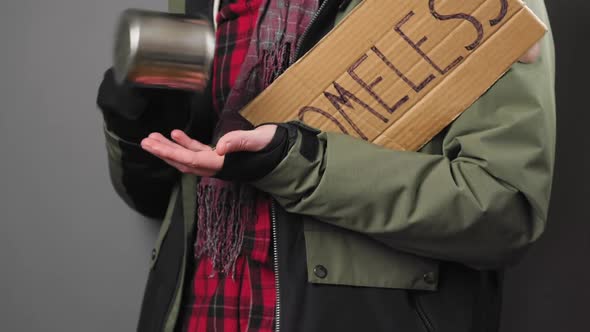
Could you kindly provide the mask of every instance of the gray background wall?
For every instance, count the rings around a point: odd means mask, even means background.
[[[51,0],[25,0],[11,1],[1,0],[0,5],[1,63],[0,110],[0,217],[2,227],[0,233],[0,331],[134,331],[147,270],[149,255],[157,227],[155,222],[145,220],[127,208],[114,193],[109,184],[100,115],[95,105],[96,92],[103,71],[109,65],[113,30],[118,13],[129,6],[166,10],[166,0]]]
[[[112,191],[108,179],[100,116],[94,104],[96,90],[104,69],[109,65],[113,26],[119,12],[129,6],[165,10],[165,0],[109,0],[91,1],[69,0],[3,0],[0,6],[0,214],[0,331],[134,331],[146,275],[149,254],[157,229],[157,222],[144,219],[128,209]],[[590,212],[583,208],[589,195],[589,157],[575,151],[589,147],[586,127],[590,119],[583,96],[587,93],[584,79],[590,72],[582,60],[588,58],[587,48],[575,38],[590,33],[587,17],[590,4],[582,0],[548,1],[558,45],[559,144],[557,170],[551,219],[546,235],[521,264],[507,273],[503,332],[532,331],[581,330],[587,314],[587,301],[590,297],[590,269],[586,264],[590,246]]]

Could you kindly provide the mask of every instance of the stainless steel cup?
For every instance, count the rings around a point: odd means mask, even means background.
[[[129,9],[122,13],[116,32],[114,52],[114,72],[116,81],[121,84],[125,81],[138,85],[154,86],[202,92],[208,83],[210,68],[214,54],[215,40],[213,29],[207,20],[166,13],[133,9]]]

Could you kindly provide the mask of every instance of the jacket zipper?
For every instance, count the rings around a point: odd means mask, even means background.
[[[279,267],[278,246],[276,216],[276,207],[273,199],[271,202],[271,212],[273,244],[273,251],[275,286],[276,290],[275,321],[275,328],[274,332],[280,332],[280,314],[281,310],[280,293]],[[302,34],[300,39],[297,44],[295,52],[292,59],[290,59],[290,65],[294,63],[299,58],[303,42],[308,34],[312,25],[313,25],[323,10],[326,6],[326,3],[330,0],[324,0],[312,18],[310,22]]]
[[[278,250],[278,246],[276,218],[276,209],[274,200],[271,200],[271,217],[272,225],[273,247],[273,253],[275,285],[276,304],[275,307],[275,332],[280,332],[280,312],[281,308],[280,297],[280,288],[279,271]]]
[[[301,49],[304,41],[313,25],[317,20],[319,16],[322,12],[326,6],[326,4],[331,0],[323,0],[320,6],[312,18],[310,22],[302,34],[297,45],[293,58],[291,60],[291,64],[293,64],[300,56]]]

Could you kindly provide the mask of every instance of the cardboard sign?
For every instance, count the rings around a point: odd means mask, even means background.
[[[461,1],[439,0],[364,0],[333,30],[308,53],[293,65],[270,86],[242,110],[241,114],[255,125],[267,122],[283,122],[298,119],[313,127],[326,131],[341,132],[396,150],[418,150],[478,99],[510,66],[545,34],[547,27],[519,0],[479,0]]]

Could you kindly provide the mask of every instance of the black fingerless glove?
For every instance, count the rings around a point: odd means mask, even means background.
[[[111,68],[105,72],[104,78],[99,88],[97,99],[97,105],[102,111],[107,129],[123,139],[131,141],[138,142],[152,132],[159,132],[168,136],[173,129],[183,129],[196,138],[206,143],[209,140],[214,121],[207,93],[203,94],[171,89],[143,87],[135,87],[128,84],[119,85],[115,82],[113,73]],[[189,122],[194,124],[195,128],[188,128]],[[194,108],[195,114],[190,113]]]
[[[119,85],[115,82],[113,70],[109,69],[105,72],[103,80],[100,85],[97,98],[97,104],[102,111],[110,116],[119,116],[126,120],[137,120],[144,112],[147,106],[147,101],[145,97],[141,95],[139,88],[134,88],[127,84]]]
[[[263,149],[257,152],[235,152],[226,154],[222,169],[216,175],[217,178],[229,181],[247,182],[259,179],[271,172],[287,154],[289,146],[288,130],[282,126],[277,126],[277,129],[270,143]]]
[[[319,142],[317,136],[319,132],[308,127],[295,123],[285,123],[277,124],[277,129],[270,143],[263,150],[256,152],[236,152],[226,154],[222,169],[217,173],[215,177],[229,181],[249,182],[258,180],[267,175],[278,166],[281,161],[285,158],[298,137],[298,133],[301,133],[301,149],[300,153],[306,158],[310,160],[314,159],[317,155]]]

